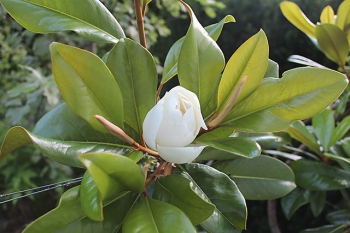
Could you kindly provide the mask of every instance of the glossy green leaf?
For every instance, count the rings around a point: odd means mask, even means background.
[[[93,179],[88,171],[86,171],[83,177],[80,187],[80,198],[81,206],[85,214],[91,219],[95,221],[102,221],[103,219],[103,205],[101,197],[98,189]]]
[[[339,210],[328,213],[326,217],[328,221],[335,225],[346,224],[348,222],[349,218],[349,210],[345,209],[341,210]]]
[[[196,231],[188,217],[179,209],[173,205],[146,197],[139,203],[134,207],[126,217],[124,223],[122,227],[122,232],[143,233],[152,233],[159,232],[176,233],[178,232],[195,233]]]
[[[287,19],[287,20],[300,30],[307,35],[311,37],[315,37],[315,26],[305,15],[298,6],[298,5],[293,2],[288,1],[284,1],[280,3],[280,7],[283,14]]]
[[[284,214],[289,221],[290,219],[295,212],[302,206],[310,202],[311,200],[311,191],[309,190],[302,189],[297,187],[291,192],[285,196],[281,198],[281,206]]]
[[[103,143],[75,142],[63,141],[52,139],[44,138],[40,136],[33,134],[21,127],[17,126],[10,129],[4,139],[1,149],[0,160],[1,160],[8,154],[12,151],[22,146],[30,144],[34,144],[43,154],[60,163],[70,166],[77,167],[84,167],[82,163],[78,160],[77,156],[83,153],[90,152],[106,152],[117,153],[122,155],[128,153],[133,150],[132,148],[123,146]]]
[[[112,197],[123,191],[133,191],[142,192],[144,188],[144,177],[138,165],[132,160],[126,157],[117,154],[107,153],[99,153],[87,153],[79,155],[79,159],[86,167],[93,178],[95,183],[97,186],[103,199],[107,199]]]
[[[211,217],[201,224],[205,229],[218,232],[225,232],[229,229],[232,232],[236,232],[238,227],[240,229],[245,229],[246,226],[247,212],[245,201],[243,196],[234,182],[226,175],[209,166],[195,163],[190,163],[192,164],[181,165],[182,175],[193,182],[196,187],[197,185],[199,190],[196,192],[203,191],[202,195],[207,197],[216,207],[214,214]]]
[[[25,28],[36,33],[48,33],[66,31],[73,31],[90,40],[102,42],[117,42],[120,38],[125,37],[124,33],[121,27],[114,17],[100,1],[96,0],[86,0],[83,4],[78,0],[43,1],[34,0],[1,0],[0,2],[13,18]]]
[[[338,141],[349,131],[350,127],[350,116],[346,116],[348,117],[343,118],[341,122],[338,124],[334,130],[330,140],[330,146],[332,146]]]
[[[330,144],[331,139],[334,129],[335,122],[334,121],[334,113],[331,109],[327,108],[321,112],[313,117],[312,119],[312,123],[313,129],[318,139],[323,147],[324,151],[328,151],[332,144]]]
[[[233,107],[231,111],[225,119],[222,125],[226,125],[231,126],[238,131],[255,132],[266,132],[277,131],[285,129],[289,126],[290,122],[295,120],[306,119],[318,113],[332,103],[341,93],[346,87],[348,82],[346,78],[343,74],[328,69],[312,68],[296,68],[288,71],[284,73],[283,78],[279,79],[271,78],[264,79],[258,88],[247,98]]]
[[[253,159],[239,158],[228,161],[220,161],[213,164],[213,167],[229,175],[231,179],[235,182],[245,198],[251,200],[262,200],[275,199],[284,196],[293,190],[296,186],[294,182],[294,175],[291,169],[285,164],[279,160],[268,156],[261,155]]]
[[[311,210],[313,214],[315,217],[319,215],[323,210],[325,206],[326,202],[326,194],[328,194],[324,191],[315,191],[312,193],[312,197],[310,199],[310,204]]]
[[[68,106],[78,115],[88,122],[94,128],[102,132],[107,132],[105,128],[94,118],[94,115],[100,115],[123,129],[123,101],[121,92],[118,85],[113,76],[103,61],[95,55],[87,51],[73,47],[57,43],[51,43],[50,48],[53,74],[62,96]]]
[[[219,150],[231,153],[235,155],[244,157],[249,158],[253,158],[260,155],[261,151],[261,148],[259,144],[252,140],[247,138],[237,137],[229,137],[227,138],[223,138],[209,141],[197,139],[196,142],[216,149]]]
[[[320,154],[320,148],[317,142],[317,140],[315,136],[306,128],[305,124],[301,121],[295,121],[291,123],[290,127],[287,128],[287,131],[290,136],[296,140],[297,140],[307,146],[314,151],[319,154]]]
[[[344,0],[339,6],[337,11],[337,15],[336,26],[338,26],[341,30],[345,30],[343,31],[349,30],[350,18],[350,1],[348,0]]]
[[[348,60],[349,48],[349,44],[345,33],[340,29],[336,26],[332,24],[320,24],[316,26],[315,33],[318,43],[320,47],[326,56],[331,60],[335,62],[340,66],[343,66]]]
[[[142,133],[142,125],[145,117],[148,112],[156,103],[156,96],[158,77],[155,63],[151,54],[142,46],[138,43],[126,38],[118,42],[109,53],[106,64],[114,76],[120,88],[123,97],[124,115],[124,121],[140,134]]]
[[[190,7],[185,3],[181,1],[181,2],[186,8],[191,18],[191,24],[187,32],[179,53],[178,64],[178,78],[181,86],[193,92],[198,96],[201,107],[201,109],[204,109],[210,101],[216,92],[216,85],[217,87],[223,69],[225,65],[225,61],[224,56],[218,45],[216,43],[209,35],[199,22]]]
[[[327,23],[334,24],[335,23],[334,12],[333,8],[329,5],[325,7],[322,11],[320,17],[320,21],[323,25],[323,23]]]
[[[124,142],[120,140],[116,137],[108,133],[102,133],[94,129],[83,119],[77,115],[64,103],[63,103],[58,106],[50,111],[41,118],[36,124],[35,128],[33,129],[33,133],[46,138],[55,139],[65,141],[75,141],[96,142],[100,142],[113,143],[122,145]]]
[[[268,65],[268,44],[266,36],[264,32],[261,30],[239,47],[229,60],[226,66],[219,84],[218,95],[218,104],[217,113],[220,113],[230,102],[232,97],[239,87],[243,79],[247,78],[239,95],[235,102],[236,105],[248,96],[258,87],[266,72]]]
[[[180,175],[173,175],[165,176],[157,181],[156,187],[152,196],[153,198],[161,201],[166,202],[175,206],[182,210],[189,218],[194,225],[196,225],[204,221],[212,215],[215,209],[215,205],[212,204],[206,200],[201,196],[202,193],[194,187],[192,182]]]
[[[104,221],[94,221],[86,217],[81,207],[80,203],[79,192],[80,186],[75,187],[70,189],[63,194],[57,207],[34,221],[27,226],[23,233],[45,233],[49,232],[68,233],[97,233],[95,232],[113,233],[120,229],[125,216],[134,204],[139,195],[136,193],[127,193],[122,197],[111,203],[107,203],[103,210],[104,217]]]
[[[341,146],[348,157],[350,157],[350,137],[347,137],[340,141]]]
[[[251,139],[258,143],[263,150],[268,150],[277,149],[287,144],[291,144],[291,137],[285,132],[277,132],[271,133],[273,132],[265,133],[248,133],[240,132],[235,134],[237,135],[237,136]]]
[[[350,164],[350,158],[345,158],[341,156],[336,155],[331,153],[324,153],[324,156],[331,160],[342,161],[347,163]]]
[[[264,76],[264,78],[273,77],[273,78],[277,78],[281,77],[279,75],[279,67],[278,63],[274,61],[269,59],[268,62],[268,66]]]
[[[346,226],[332,225],[326,225],[324,226],[323,226],[315,228],[306,229],[300,232],[301,233],[341,233],[345,232],[343,231]]]
[[[161,85],[168,81],[177,74],[177,66],[179,55],[180,50],[183,42],[184,41],[184,37],[182,37],[172,45],[167,55],[164,63],[164,67],[161,81]],[[227,15],[219,22],[215,24],[205,27],[205,29],[211,37],[212,39],[216,41],[221,33],[223,27],[225,23],[234,22],[235,22],[235,20],[232,15]]]
[[[300,159],[302,160],[295,161],[290,164],[291,168],[295,174],[295,180],[297,185],[304,188],[316,191],[320,191],[337,190],[350,187],[350,172],[329,165],[311,161],[304,159]]]

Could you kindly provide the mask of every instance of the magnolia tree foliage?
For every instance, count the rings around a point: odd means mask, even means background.
[[[291,168],[280,160],[261,154],[261,147],[254,138],[244,133],[265,133],[285,130],[294,121],[311,117],[320,112],[336,100],[348,84],[346,77],[338,72],[321,68],[300,68],[286,71],[280,79],[277,64],[269,59],[267,37],[262,29],[240,46],[227,62],[216,42],[225,24],[235,22],[230,14],[215,24],[203,27],[189,6],[183,0],[178,3],[186,8],[191,18],[186,35],[175,42],[169,51],[164,64],[164,69],[159,81],[153,57],[146,48],[142,27],[142,19],[149,1],[135,1],[135,10],[139,24],[140,44],[126,37],[118,22],[98,0],[86,0],[84,4],[77,0],[46,1],[26,0],[1,0],[2,5],[15,20],[29,30],[39,33],[51,33],[65,31],[74,31],[88,40],[111,43],[115,46],[102,58],[85,50],[55,42],[50,45],[53,75],[65,102],[48,113],[38,122],[32,133],[19,126],[9,129],[1,148],[0,160],[18,147],[33,144],[45,155],[63,164],[86,169],[81,185],[70,189],[62,195],[60,202],[56,208],[28,225],[24,232],[187,232],[194,232],[198,229],[210,232],[240,232],[246,228],[247,214],[246,200],[266,200],[279,198],[296,189],[295,177]],[[164,84],[173,78],[178,78],[179,86],[160,96]]]

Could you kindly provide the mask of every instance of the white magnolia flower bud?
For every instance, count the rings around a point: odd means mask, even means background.
[[[201,113],[198,97],[192,92],[187,90],[181,86],[177,86],[170,90],[147,114],[143,123],[143,134],[146,144],[151,148],[158,151],[160,156],[166,161],[180,164],[190,162],[196,158],[201,152],[205,146],[190,144],[196,137],[201,127],[207,129]]]

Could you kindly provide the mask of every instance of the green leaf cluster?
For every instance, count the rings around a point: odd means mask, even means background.
[[[44,154],[54,160],[67,165],[86,169],[81,185],[68,190],[62,197],[58,207],[30,224],[24,232],[186,232],[196,232],[196,227],[212,232],[240,232],[246,228],[247,214],[246,200],[268,200],[282,197],[291,192],[298,185],[314,191],[333,190],[348,186],[348,172],[336,168],[326,174],[324,164],[315,165],[314,169],[320,171],[322,185],[308,177],[310,172],[304,170],[309,162],[303,159],[294,162],[289,166],[275,158],[260,154],[261,146],[251,137],[241,136],[234,131],[261,133],[286,130],[293,121],[311,117],[320,112],[338,98],[349,82],[344,75],[332,70],[317,68],[300,68],[287,71],[279,79],[278,64],[268,58],[269,48],[267,38],[262,29],[240,46],[227,62],[216,42],[225,24],[236,20],[229,14],[219,22],[204,28],[188,5],[180,1],[192,19],[185,36],[173,44],[167,56],[159,86],[157,70],[153,56],[145,47],[126,37],[118,22],[98,0],[89,0],[84,4],[74,1],[46,2],[31,0],[0,0],[5,9],[25,28],[38,33],[51,33],[65,31],[74,31],[88,40],[112,43],[113,47],[103,58],[83,49],[55,42],[50,45],[53,75],[65,103],[58,106],[43,117],[32,132],[18,126],[9,130],[1,147],[0,160],[14,150],[24,145],[33,144]],[[193,143],[207,146],[195,163],[173,165],[163,161],[144,147],[142,125],[146,115],[157,102],[164,84],[173,78],[177,78],[181,86],[197,94],[208,130],[202,130]],[[315,127],[316,134],[327,150],[344,135],[347,129],[347,121],[338,125],[331,134]],[[300,124],[296,126],[310,146],[317,152],[316,141]],[[319,114],[315,119],[315,124],[323,124],[329,118]],[[109,124],[100,124],[95,115],[103,116]],[[141,1],[144,9],[151,1]],[[336,176],[342,177],[336,183],[332,178]],[[211,166],[202,164],[205,160],[210,164],[215,160]],[[343,149],[348,148],[348,143],[344,142]]]

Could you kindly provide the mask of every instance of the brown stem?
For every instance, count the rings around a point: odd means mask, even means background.
[[[131,145],[134,146],[135,150],[143,151],[144,152],[148,154],[156,157],[159,156],[158,152],[151,150],[146,147],[142,146],[139,144],[122,130],[122,129],[112,123],[103,117],[99,115],[95,115],[94,117],[104,126],[109,133],[122,139],[127,142]]]
[[[156,94],[156,100],[158,103],[160,95],[160,94],[164,84],[160,84],[158,87]]]
[[[267,213],[268,211],[268,222],[270,229],[271,233],[281,233],[280,229],[279,228],[276,213],[276,200],[268,200]]]
[[[144,11],[142,7],[141,6],[141,0],[134,0],[134,4],[136,17],[137,22],[138,30],[139,35],[140,43],[143,47],[147,48],[146,41],[145,33],[144,28],[144,22],[143,11]]]

